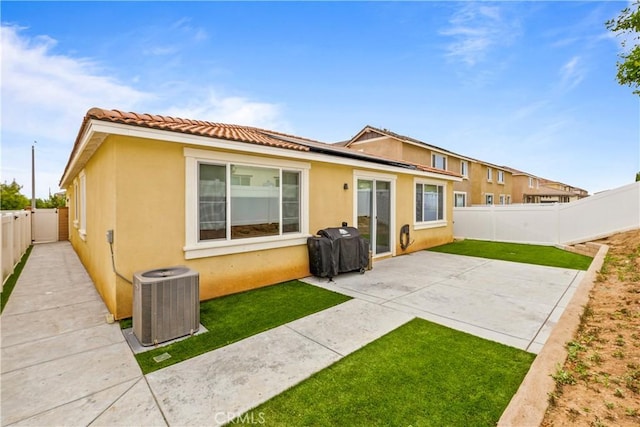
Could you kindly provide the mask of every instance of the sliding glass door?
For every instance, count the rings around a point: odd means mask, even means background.
[[[391,252],[391,182],[386,180],[370,179],[358,179],[357,184],[357,227],[360,233],[364,238],[368,239],[374,255],[382,254]]]

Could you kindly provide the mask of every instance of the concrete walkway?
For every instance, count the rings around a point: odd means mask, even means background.
[[[106,324],[107,311],[82,265],[68,242],[35,246],[1,318],[2,386],[1,425],[221,425],[283,391],[417,316],[535,352],[541,347],[583,273],[571,270],[532,266],[426,252],[421,252],[378,262],[368,273],[340,275],[330,284],[326,279],[308,278],[309,282],[354,296],[353,300],[189,360],[143,376],[117,324]]]
[[[108,312],[88,275],[68,242],[60,242],[35,246],[1,317],[1,424],[42,426],[63,425],[166,425],[144,377],[117,324],[106,324],[105,316]]]
[[[411,315],[365,301],[353,300],[145,376],[144,377],[118,325],[106,323],[107,310],[85,270],[68,242],[35,246],[6,307],[0,318],[2,323],[1,425],[89,425],[93,426],[170,425],[221,425],[321,370],[343,357],[412,319]]]

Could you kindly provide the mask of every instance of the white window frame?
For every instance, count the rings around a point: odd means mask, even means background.
[[[504,171],[500,170],[497,170],[497,182],[501,184],[504,184]]]
[[[80,190],[78,178],[75,178],[73,182],[74,196],[73,202],[74,208],[74,215],[73,224],[74,228],[78,229],[80,222]]]
[[[529,177],[529,183],[528,181],[529,187],[529,188],[533,188],[534,187],[533,183],[534,185],[534,179],[531,177]]]
[[[495,202],[494,195],[493,193],[486,193],[485,196],[485,204],[488,205],[494,205]],[[491,199],[491,203],[488,202],[489,196]]]
[[[441,154],[437,153],[432,153],[432,167],[435,168],[443,170],[447,170],[448,159],[446,155]],[[438,158],[442,158],[444,168],[439,168],[436,164],[436,159]]]
[[[249,155],[188,148],[184,148],[185,168],[185,243],[183,249],[186,259],[191,259],[224,255],[302,245],[306,243],[309,232],[309,171],[311,167],[310,163],[284,159],[260,157]],[[227,239],[199,241],[198,198],[199,177],[198,170],[200,163],[229,164],[238,164],[257,167],[275,168],[300,172],[300,232],[282,234],[271,236],[262,236],[231,240]]]
[[[80,201],[79,205],[80,215],[78,227],[79,227],[79,235],[82,240],[86,240],[87,230],[86,231],[87,222],[86,213],[87,215],[86,200],[86,174],[84,170],[82,170],[79,175],[79,179]]]
[[[413,194],[413,209],[412,213],[414,226],[415,230],[439,227],[444,227],[448,225],[447,212],[448,203],[447,198],[447,184],[441,181],[437,181],[425,179],[415,178],[414,181],[412,190]],[[435,220],[418,222],[415,217],[417,208],[416,191],[416,184],[441,186],[443,189],[443,218]]]
[[[506,199],[504,194],[500,194],[499,197],[499,204],[501,205],[505,205]]]
[[[507,205],[511,204],[511,195],[506,195],[506,204],[509,204]]]
[[[354,170],[353,175],[353,187],[356,191],[353,191],[353,212],[352,223],[356,228],[358,223],[358,190],[358,180],[371,181],[375,184],[376,181],[385,181],[390,182],[390,227],[393,228],[396,221],[396,189],[397,175],[361,170]],[[388,255],[390,253],[394,257],[396,253],[396,240],[395,233],[390,233],[390,252],[383,253],[375,254],[376,257]],[[376,208],[374,205],[374,215]]]
[[[454,207],[457,207],[455,206],[457,195],[463,195],[464,197],[464,205],[461,207],[467,207],[467,192],[454,191]]]
[[[464,178],[468,178],[468,170],[469,166],[468,161],[464,160],[461,160],[460,163],[460,172],[463,177]]]
[[[487,170],[487,182],[492,182],[493,180],[493,172],[492,168],[488,167]]]

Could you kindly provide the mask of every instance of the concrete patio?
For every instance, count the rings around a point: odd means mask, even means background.
[[[1,425],[221,425],[417,316],[477,335],[537,353],[540,349],[581,279],[583,272],[426,252],[376,262],[373,271],[337,276],[332,283],[325,279],[307,278],[308,282],[353,296],[353,300],[145,376],[141,372],[117,324],[106,324],[107,310],[69,243],[62,242],[35,246],[2,316],[2,381]]]
[[[423,251],[406,255],[376,262],[374,268],[363,275],[352,273],[337,276],[332,282],[316,277],[305,278],[306,282],[406,313],[484,338],[538,354],[584,276],[584,271],[517,263]]]

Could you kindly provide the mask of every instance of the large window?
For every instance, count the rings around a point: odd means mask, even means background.
[[[277,168],[250,166],[230,163],[222,164],[199,163],[199,241],[222,239],[230,240],[268,236],[275,236],[288,233],[300,233],[300,171],[293,171]]]
[[[186,181],[185,194],[185,258],[190,259],[301,245],[306,244],[309,224],[309,172],[311,165],[307,162],[248,154],[230,153],[202,149],[184,148]]]
[[[444,186],[442,185],[423,183],[416,183],[415,189],[416,197],[416,215],[415,219],[417,223],[436,221],[444,221],[445,203],[445,197]]]
[[[447,157],[436,153],[432,154],[432,167],[444,170],[448,169],[447,168]]]
[[[497,182],[500,183],[504,183],[504,171],[500,170],[498,170],[497,173]]]

